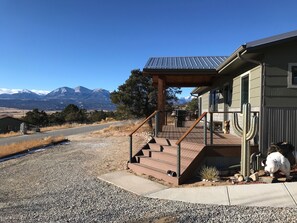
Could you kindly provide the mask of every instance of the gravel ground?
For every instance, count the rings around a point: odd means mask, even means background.
[[[56,146],[43,151],[0,163],[0,222],[144,222],[262,222],[297,222],[296,208],[268,208],[233,206],[222,206],[195,204],[146,198],[128,192],[99,180],[97,176],[112,170],[123,169],[125,165],[128,145],[128,138],[124,136],[115,136],[101,137],[97,135],[96,137],[86,136],[77,137],[68,144]],[[135,143],[139,144],[142,138],[138,137]]]

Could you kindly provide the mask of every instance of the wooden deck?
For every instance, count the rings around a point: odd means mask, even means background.
[[[225,134],[222,132],[214,132],[213,135],[213,144],[226,145],[240,145],[241,143],[241,138],[235,135],[229,134]],[[162,130],[163,131],[158,134],[158,137],[176,140],[180,138],[188,129],[188,127],[176,127],[173,125],[166,125],[168,126],[163,126]],[[204,130],[202,125],[198,125],[185,139],[184,141],[187,142],[191,142],[199,144],[204,144]],[[207,130],[207,144],[210,144],[210,132],[211,131]]]

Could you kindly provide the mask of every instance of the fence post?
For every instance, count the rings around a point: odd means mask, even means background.
[[[212,146],[213,142],[213,114],[211,111],[210,116],[210,143]]]
[[[177,178],[181,177],[180,176],[180,169],[181,161],[180,157],[181,153],[181,143],[179,143],[177,149]]]
[[[207,114],[205,114],[204,121],[204,144],[207,145]]]
[[[130,145],[129,158],[129,162],[132,163],[132,135],[130,135]]]
[[[158,135],[159,129],[159,113],[158,111],[155,115],[155,137],[159,136]]]

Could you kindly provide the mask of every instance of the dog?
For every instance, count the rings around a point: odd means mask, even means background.
[[[229,134],[230,132],[230,120],[226,121],[224,121],[223,133],[225,134]]]
[[[284,155],[279,152],[272,152],[267,156],[266,160],[262,161],[265,166],[264,170],[269,173],[271,177],[274,177],[274,173],[275,173],[278,171],[283,172],[281,173],[285,174],[287,180],[291,180],[292,179],[290,175],[291,166],[289,161]]]
[[[276,143],[272,143],[268,150],[267,155],[267,156],[272,153],[277,152],[281,153],[281,154],[289,160],[291,166],[295,165],[297,162],[297,154],[295,150],[295,147],[291,144],[287,142],[280,142]]]

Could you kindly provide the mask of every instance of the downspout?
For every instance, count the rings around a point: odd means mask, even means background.
[[[242,57],[242,56],[238,51],[237,56],[240,60],[241,60],[259,65],[261,66],[261,89],[260,106],[260,110],[259,117],[260,121],[259,126],[260,148],[259,147],[260,152],[263,152],[264,142],[264,132],[263,128],[265,125],[265,120],[264,122],[265,114],[265,108],[264,110],[265,103],[265,99],[264,95],[265,91],[265,67],[266,67],[264,62],[259,61]]]

